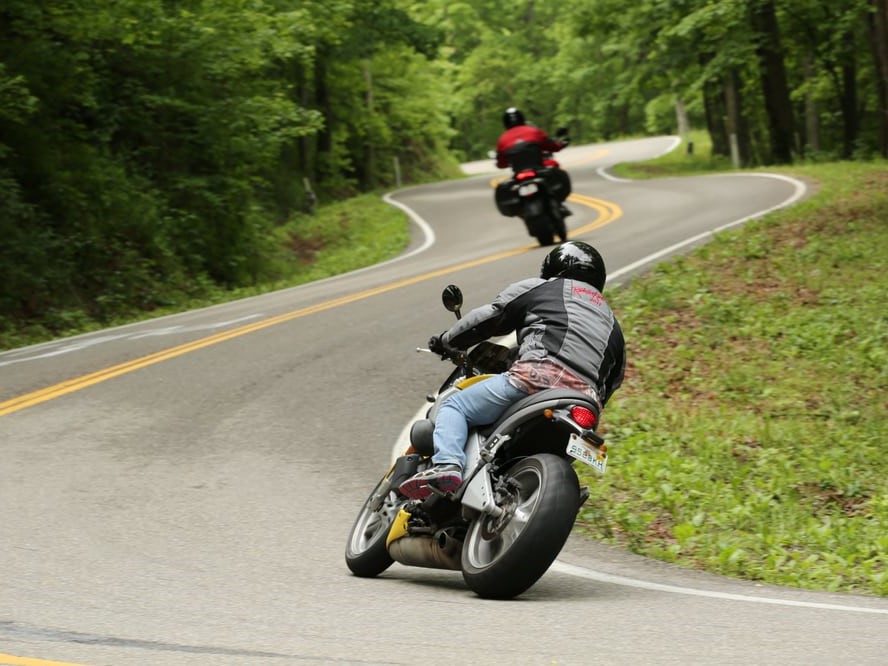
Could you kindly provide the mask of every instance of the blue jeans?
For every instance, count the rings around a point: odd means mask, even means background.
[[[511,385],[504,375],[500,374],[478,382],[454,394],[443,403],[436,416],[434,435],[434,454],[431,461],[436,464],[456,464],[464,469],[466,461],[464,449],[470,427],[493,423],[508,407],[528,394]]]

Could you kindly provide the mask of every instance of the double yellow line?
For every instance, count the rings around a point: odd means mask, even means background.
[[[186,343],[98,371],[56,384],[0,403],[0,416],[4,416],[85,388],[130,372],[204,348],[302,317],[358,301],[435,278],[537,249],[539,245],[528,245],[502,252],[359,292],[279,315]],[[573,194],[568,199],[598,211],[598,216],[594,222],[573,231],[571,235],[579,235],[601,227],[619,218],[623,210],[615,203],[583,195]]]
[[[66,662],[62,662],[38,659],[18,657],[11,655],[0,653],[0,666],[83,666],[83,665]]]

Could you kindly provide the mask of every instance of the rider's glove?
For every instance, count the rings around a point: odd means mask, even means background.
[[[443,357],[447,357],[448,351],[442,339],[443,333],[441,335],[433,336],[429,339],[428,346],[431,351]]]

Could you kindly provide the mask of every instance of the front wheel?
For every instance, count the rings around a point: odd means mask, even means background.
[[[577,475],[566,459],[550,454],[539,454],[520,461],[507,474],[508,497],[499,505],[506,511],[499,518],[484,513],[470,525],[462,551],[461,565],[466,583],[475,593],[484,598],[503,599],[513,598],[530,588],[545,572],[557,556],[569,536],[580,505]]]
[[[386,542],[387,535],[403,501],[391,487],[391,470],[379,483],[363,505],[352,528],[346,548],[345,557],[348,568],[358,577],[375,577],[391,566],[395,562],[387,551]]]

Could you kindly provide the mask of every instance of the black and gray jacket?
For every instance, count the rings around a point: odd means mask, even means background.
[[[519,346],[518,360],[553,359],[586,381],[597,390],[603,405],[621,384],[626,362],[624,338],[617,319],[599,291],[587,283],[567,278],[529,278],[508,286],[489,304],[471,310],[441,337],[445,343],[465,349],[491,337],[516,332]]]

